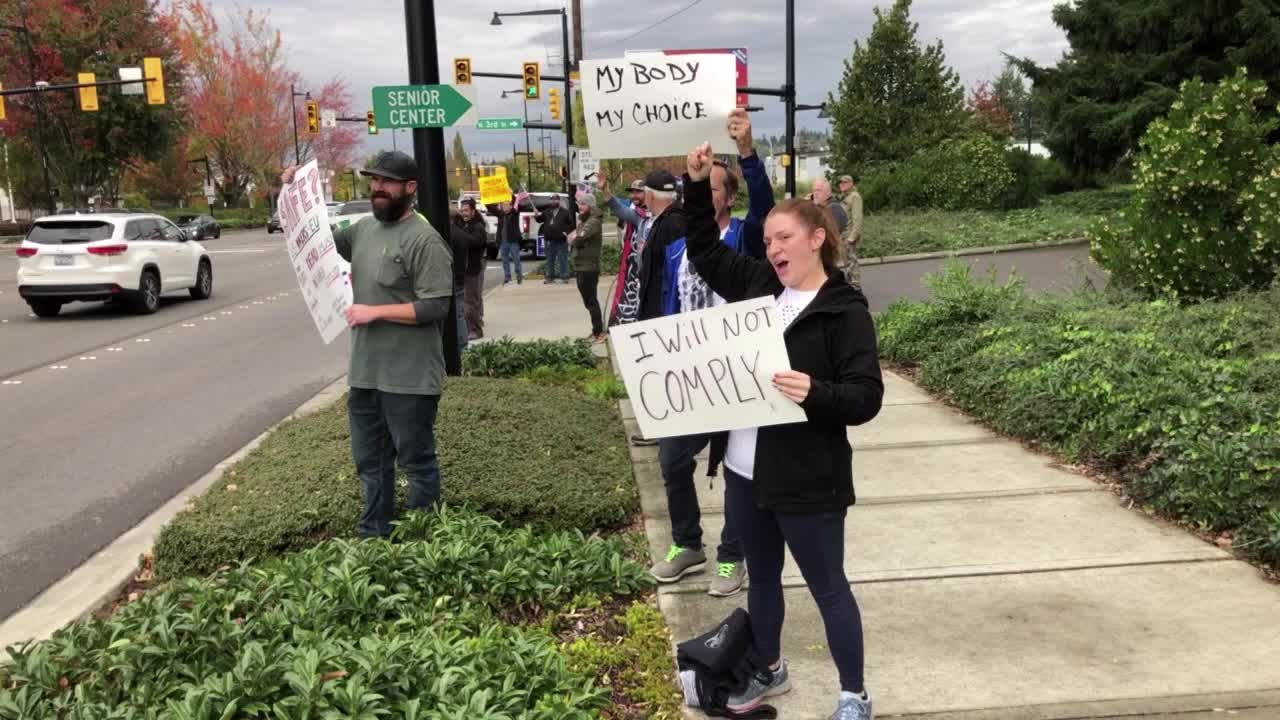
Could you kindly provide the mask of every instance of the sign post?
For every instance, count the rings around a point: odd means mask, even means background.
[[[372,90],[373,110],[378,128],[442,128],[460,125],[475,125],[477,121],[475,86],[470,85],[407,85],[403,86],[376,86]]]

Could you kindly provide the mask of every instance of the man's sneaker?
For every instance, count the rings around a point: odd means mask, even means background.
[[[641,434],[633,434],[630,439],[633,445],[638,446],[654,446],[658,445],[658,441],[644,438]]]
[[[837,708],[830,720],[873,720],[872,701],[865,689],[861,696],[846,691],[841,693]]]
[[[744,562],[734,562],[730,563],[720,562],[718,566],[717,573],[710,583],[708,594],[717,597],[727,597],[735,595],[741,591],[746,573]]]
[[[790,691],[791,687],[787,665],[784,660],[777,670],[758,672],[749,679],[747,687],[742,694],[730,696],[727,702],[727,709],[739,713],[748,712],[759,706],[768,698],[780,695]]]
[[[664,560],[654,564],[651,570],[652,575],[661,583],[674,583],[686,575],[704,570],[706,563],[706,555],[701,551],[684,548],[677,545],[672,545]]]

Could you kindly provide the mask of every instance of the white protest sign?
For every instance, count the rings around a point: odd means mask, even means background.
[[[592,155],[596,159],[636,158],[682,156],[703,142],[711,142],[714,152],[720,154],[736,153],[736,145],[726,132],[727,120],[736,103],[737,70],[735,56],[725,54],[671,55],[632,55],[621,59],[582,61],[584,115]]]
[[[783,338],[783,326],[772,296],[657,319],[614,326],[609,330],[623,378],[643,435],[650,439],[800,422],[807,420],[804,410],[772,387],[773,374],[791,369]]]
[[[323,195],[321,174],[317,161],[313,160],[297,170],[292,183],[284,186],[280,195],[280,217],[285,233],[287,250],[305,302],[325,344],[331,343],[347,327],[345,312],[353,302],[350,281],[350,266],[337,252]]]

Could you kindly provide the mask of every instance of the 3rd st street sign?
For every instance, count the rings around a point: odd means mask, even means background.
[[[462,125],[474,125],[477,118],[474,86],[434,85],[405,85],[401,86],[378,86],[373,88],[372,99],[376,125],[380,128],[441,128]]]

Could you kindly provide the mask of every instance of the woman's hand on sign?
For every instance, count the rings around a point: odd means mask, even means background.
[[[787,398],[799,404],[807,398],[811,387],[811,378],[806,374],[790,370],[777,373],[773,376],[773,386]]]
[[[690,152],[687,159],[687,171],[691,180],[695,182],[706,181],[709,177],[713,163],[711,147],[709,143],[703,143]]]
[[[286,185],[292,183],[299,166],[294,165],[284,168],[280,177],[282,184]]]

